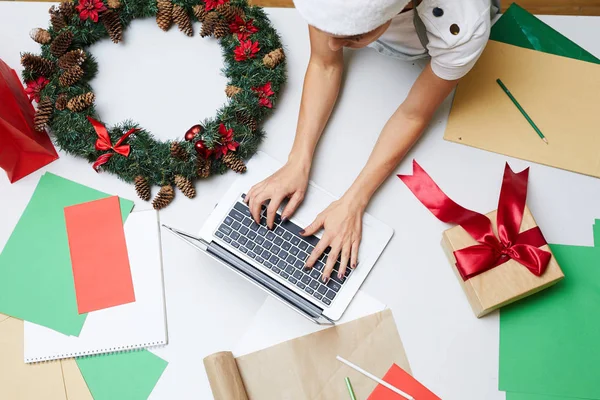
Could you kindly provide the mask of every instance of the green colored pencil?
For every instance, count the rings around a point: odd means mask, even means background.
[[[524,117],[529,123],[539,136],[547,145],[548,141],[540,130],[526,112],[507,88],[500,79],[495,80],[498,84],[511,100],[521,113]]]
[[[351,400],[357,400],[352,386],[350,381],[349,377],[346,377],[345,380],[346,384]]]

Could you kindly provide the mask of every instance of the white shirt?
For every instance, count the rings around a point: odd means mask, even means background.
[[[439,77],[446,80],[454,80],[459,79],[468,73],[483,51],[488,40],[491,26],[490,10],[491,4],[490,0],[423,0],[416,9],[426,29],[429,42],[426,49],[422,46],[413,22],[414,10],[407,11],[394,17],[389,27],[378,40],[369,45],[384,54],[409,60],[421,58],[429,54],[433,72]]]

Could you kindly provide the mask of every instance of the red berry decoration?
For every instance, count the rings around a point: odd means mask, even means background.
[[[191,141],[199,134],[203,131],[203,127],[200,125],[194,125],[186,132],[184,137],[186,141]]]

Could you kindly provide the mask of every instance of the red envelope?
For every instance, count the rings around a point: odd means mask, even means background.
[[[15,71],[0,59],[0,168],[5,170],[11,183],[13,183],[27,175],[58,159],[58,155],[51,141],[46,132],[39,132],[34,129],[34,118],[35,112]]]
[[[382,379],[388,383],[413,397],[416,400],[442,400],[430,391],[413,377],[394,363]],[[378,385],[368,398],[367,400],[405,400],[403,397],[381,385]]]

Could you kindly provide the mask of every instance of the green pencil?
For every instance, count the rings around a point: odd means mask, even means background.
[[[500,79],[495,80],[498,84],[511,100],[521,113],[524,117],[529,123],[539,136],[547,145],[548,141],[540,130],[526,112],[507,88]]]
[[[345,380],[347,388],[348,389],[351,400],[357,400],[352,386],[350,381],[349,377],[346,377]]]

